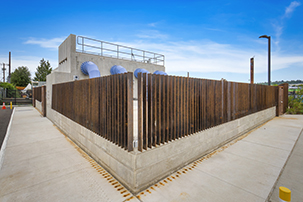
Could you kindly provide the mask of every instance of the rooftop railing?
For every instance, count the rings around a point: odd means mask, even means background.
[[[99,40],[94,39],[82,36],[77,36],[77,52],[79,52],[99,55],[107,57],[111,57],[133,61],[145,63],[149,63],[164,66],[165,62],[165,58],[164,55],[152,52],[142,50],[126,46],[116,44]]]

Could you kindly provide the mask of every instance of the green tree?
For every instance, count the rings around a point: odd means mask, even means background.
[[[50,65],[49,61],[45,61],[43,57],[40,61],[40,65],[38,66],[36,70],[35,75],[34,81],[46,81],[46,76],[51,73],[52,69]]]
[[[289,96],[288,99],[288,108],[287,113],[292,114],[303,114],[303,85],[299,85],[298,88],[298,90],[296,92],[296,97],[293,95]]]
[[[29,70],[26,66],[22,66],[15,69],[15,70],[11,75],[11,83],[12,83],[17,86],[26,87],[31,80],[31,74]]]
[[[0,85],[0,87],[4,88],[4,89],[17,90],[15,86],[12,84],[5,82],[1,82]]]

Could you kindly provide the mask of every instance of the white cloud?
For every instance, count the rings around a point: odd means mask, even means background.
[[[59,37],[61,38],[46,39],[42,38],[42,39],[31,38],[27,40],[27,41],[23,43],[26,44],[30,44],[39,45],[44,48],[56,49],[57,51],[58,46],[64,41],[65,37]]]
[[[281,37],[281,36],[283,32],[284,26],[284,19],[286,18],[290,18],[292,13],[294,12],[295,8],[301,5],[301,3],[296,1],[293,1],[289,6],[285,8],[285,12],[281,18],[279,18],[279,20],[272,24],[273,27],[275,31],[275,37],[276,37],[273,41],[276,46],[279,51],[280,49],[279,45]]]
[[[159,23],[155,22],[153,23],[149,23],[148,26],[153,27],[157,27],[155,26]]]
[[[153,51],[157,53],[165,55],[165,64],[167,72],[171,73],[183,71],[184,72],[218,72],[241,73],[245,73],[249,72],[249,61],[252,56],[255,56],[255,73],[260,73],[267,72],[268,58],[267,50],[258,50],[246,49],[239,47],[235,47],[229,44],[221,44],[210,41],[200,41],[178,42],[167,42],[166,44],[156,43],[146,43],[142,41],[138,41],[135,43],[128,43],[127,45],[144,50]],[[272,52],[272,70],[276,70],[286,68],[299,63],[303,64],[303,56],[289,55],[282,54],[278,52]]]
[[[296,1],[295,1],[291,2],[291,3],[287,8],[286,6],[285,12],[283,17],[290,17],[293,12],[294,12],[295,8],[301,5],[301,3]]]
[[[169,36],[161,33],[157,30],[142,30],[141,33],[136,35],[137,37],[147,39],[167,39],[168,37]]]

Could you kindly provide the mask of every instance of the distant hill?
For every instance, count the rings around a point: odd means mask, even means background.
[[[278,85],[283,83],[294,84],[303,84],[303,80],[289,80],[291,81],[285,80],[287,81],[282,80],[281,81],[277,81],[271,82],[271,85]],[[263,83],[259,83],[257,84],[268,85],[268,82],[261,82]]]

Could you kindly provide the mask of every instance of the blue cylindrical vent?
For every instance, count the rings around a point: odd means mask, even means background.
[[[168,75],[166,72],[157,70],[152,74],[161,75]]]
[[[85,61],[87,62],[82,63],[81,67],[80,67],[83,74],[88,75],[89,75],[89,78],[93,78],[100,77],[100,72],[97,66],[97,65],[90,61]]]
[[[138,78],[138,73],[151,73],[145,69],[141,68],[137,68],[134,72],[135,77]]]
[[[113,65],[115,66],[111,67],[110,72],[112,75],[119,74],[127,73],[127,70],[123,67],[119,65]]]

